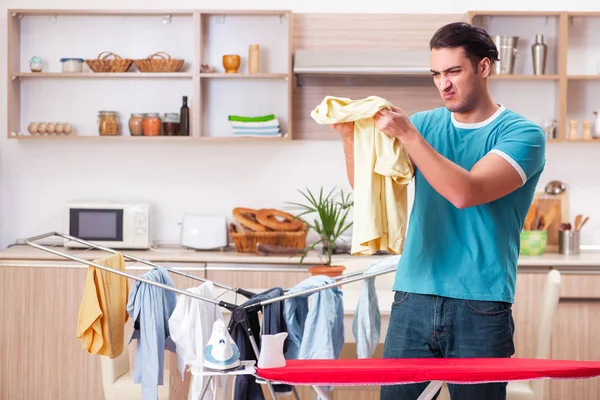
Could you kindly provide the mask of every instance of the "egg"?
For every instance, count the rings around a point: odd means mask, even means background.
[[[37,128],[38,130],[38,124],[34,122],[33,122],[29,124],[28,128],[28,132],[31,134],[36,134],[38,133]]]
[[[61,123],[56,123],[55,128],[55,133],[60,134],[64,133],[63,132],[63,124]]]
[[[40,134],[46,133],[46,124],[42,122],[43,123],[39,123],[37,129],[38,133],[42,133]]]
[[[50,134],[53,134],[55,131],[55,127],[54,123],[47,123],[46,128],[46,132]]]
[[[72,128],[70,123],[65,123],[63,126],[63,132],[66,134],[70,134],[72,132]]]

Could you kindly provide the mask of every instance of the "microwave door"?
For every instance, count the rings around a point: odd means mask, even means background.
[[[123,241],[123,209],[70,209],[69,227],[70,235],[87,241],[119,243]]]

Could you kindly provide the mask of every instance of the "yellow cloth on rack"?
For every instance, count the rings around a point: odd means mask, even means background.
[[[126,277],[89,265],[82,300],[80,307],[77,324],[77,336],[83,344],[84,348],[90,353],[114,358],[120,355],[124,349],[125,337],[125,324],[129,317],[127,310],[127,304],[129,292],[129,283]],[[125,268],[125,262],[122,254],[118,253],[100,260],[94,260],[95,263],[124,272]]]
[[[330,124],[354,121],[354,194],[352,255],[371,255],[382,249],[392,254],[402,254],[406,233],[407,215],[407,187],[414,175],[414,170],[407,153],[400,141],[381,132],[376,128],[373,118],[380,109],[392,109],[392,104],[383,98],[372,96],[358,100],[341,97],[326,96],[322,102],[311,112],[311,116],[318,124]]]

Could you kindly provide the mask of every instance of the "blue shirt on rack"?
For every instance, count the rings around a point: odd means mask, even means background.
[[[457,208],[442,196],[430,185],[417,168],[415,175],[415,201],[410,217],[404,251],[400,259],[393,288],[397,291],[435,295],[461,299],[514,302],[517,262],[520,250],[520,234],[538,182],[545,165],[545,137],[539,126],[501,105],[496,113],[486,120],[478,123],[460,123],[446,107],[418,113],[411,116],[411,120],[423,137],[437,152],[466,170],[470,170],[478,161],[489,153],[493,153],[503,158],[514,167],[521,177],[522,186],[506,196],[488,203],[461,209]]]
[[[135,338],[137,342],[134,375],[134,382],[142,384],[142,399],[147,400],[158,400],[158,385],[163,385],[164,359],[164,353],[165,349],[176,353],[176,346],[170,337],[168,321],[176,305],[176,293],[144,282],[136,281],[132,287],[129,294],[127,310],[134,322],[134,329],[129,342]],[[167,271],[164,267],[158,267],[141,276],[142,278],[174,287],[174,284]]]

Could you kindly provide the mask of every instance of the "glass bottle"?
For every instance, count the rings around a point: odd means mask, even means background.
[[[180,111],[180,124],[179,135],[182,136],[189,136],[189,108],[187,104],[187,100],[188,98],[187,96],[183,96],[183,104]]]
[[[168,136],[178,136],[180,129],[180,117],[178,113],[165,113],[162,124],[163,128],[163,135]]]
[[[102,136],[113,136],[120,135],[120,130],[118,117],[117,112],[113,111],[100,111],[98,114],[98,124],[99,134]]]
[[[134,113],[132,113],[129,120],[129,129],[131,136],[139,136],[143,135],[143,124],[144,114]]]
[[[159,136],[161,132],[161,120],[158,113],[146,113],[143,122],[143,132],[144,136]]]

